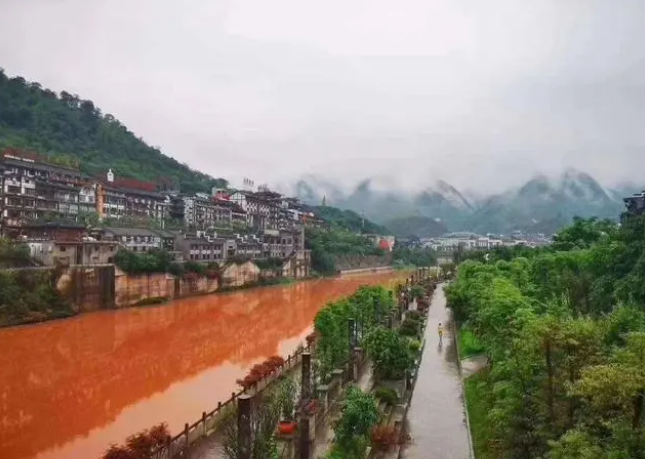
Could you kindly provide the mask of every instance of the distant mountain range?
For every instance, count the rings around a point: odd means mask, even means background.
[[[627,185],[618,189],[607,189],[587,173],[568,168],[557,177],[535,176],[520,187],[509,189],[499,194],[484,196],[463,193],[445,181],[438,181],[419,191],[413,192],[376,186],[374,179],[363,180],[349,191],[345,191],[337,184],[317,176],[306,176],[294,183],[283,187],[283,191],[294,194],[306,203],[321,204],[323,197],[335,207],[353,210],[387,227],[397,235],[427,237],[443,231],[472,231],[480,233],[509,233],[516,230],[551,234],[572,220],[573,216],[608,218],[617,219],[624,208],[622,198],[641,190],[636,186]]]

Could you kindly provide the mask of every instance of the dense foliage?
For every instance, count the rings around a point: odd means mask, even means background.
[[[149,146],[129,130],[112,115],[102,113],[92,102],[63,91],[59,95],[48,89],[44,89],[37,83],[27,83],[23,77],[9,78],[0,68],[0,148],[13,147],[33,150],[48,157],[51,161],[65,166],[78,167],[83,171],[92,175],[105,172],[110,168],[120,177],[128,177],[156,182],[160,177],[168,178],[172,187],[180,187],[183,192],[210,191],[212,186],[224,187],[228,184],[222,179],[216,179],[194,170],[172,158],[164,155],[158,148]]]
[[[430,248],[422,247],[407,247],[395,245],[393,252],[393,262],[395,266],[407,267],[409,266],[424,267],[435,266],[437,262],[437,256],[435,251]]]
[[[403,333],[384,327],[377,327],[368,333],[365,339],[365,347],[370,358],[373,364],[375,373],[378,378],[389,380],[401,379],[405,377],[405,372],[413,366],[414,358],[410,350],[409,340],[405,335],[409,335],[410,328],[413,328],[412,336],[417,337],[418,333],[418,327],[411,323],[403,329]]]
[[[381,256],[386,255],[383,250],[375,246],[373,242],[366,237],[347,230],[336,228],[327,229],[306,228],[305,235],[305,242],[306,248],[311,250],[312,268],[319,274],[327,275],[336,273],[335,257],[351,255],[360,256],[374,255]]]
[[[343,413],[335,429],[335,443],[331,453],[327,457],[330,459],[362,459],[365,454],[365,450],[369,442],[369,434],[378,421],[379,417],[378,407],[375,399],[373,395],[362,392],[358,387],[350,387],[347,391],[347,395]]]
[[[351,210],[344,210],[334,207],[333,206],[317,206],[313,208],[315,214],[323,219],[332,226],[333,226],[357,233],[370,234],[387,235],[392,233],[388,229],[375,223]]]
[[[490,366],[475,385],[470,385],[467,392],[477,394],[475,420],[473,434],[479,457],[521,459],[541,458],[560,459],[642,458],[645,445],[643,414],[645,390],[645,223],[642,217],[629,217],[618,227],[605,221],[577,220],[558,234],[553,248],[526,252],[528,256],[482,263],[468,260],[460,265],[456,282],[446,289],[448,300],[459,322],[466,325],[490,357]]]
[[[379,322],[394,307],[394,300],[383,287],[369,287],[365,286],[358,289],[353,295],[329,304],[316,315],[314,322],[315,331],[318,338],[316,354],[320,377],[323,382],[328,381],[332,370],[348,360],[350,349],[350,338],[353,334],[356,344],[360,344],[365,336],[372,330],[377,327]],[[350,332],[349,319],[355,319],[356,329]]]
[[[436,237],[449,232],[445,224],[430,217],[420,215],[412,216],[394,219],[389,221],[385,224],[393,233],[397,238],[411,238],[415,237],[420,238]]]
[[[68,317],[75,314],[71,304],[64,299],[56,287],[56,273],[50,270],[13,270],[1,269],[0,274],[0,326],[42,321],[48,319]]]

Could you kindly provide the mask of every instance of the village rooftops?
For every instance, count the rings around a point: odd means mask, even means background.
[[[160,234],[162,231],[148,229],[146,228],[131,228],[109,227],[103,228],[93,228],[92,231],[102,231],[113,235],[119,237],[125,236],[126,237],[175,237],[168,233],[164,232],[163,231],[164,235]],[[169,236],[165,236],[166,233]]]

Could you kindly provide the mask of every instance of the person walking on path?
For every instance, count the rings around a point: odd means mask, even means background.
[[[439,341],[439,345],[443,344],[442,343],[443,334],[444,332],[442,322],[439,322],[438,329]]]

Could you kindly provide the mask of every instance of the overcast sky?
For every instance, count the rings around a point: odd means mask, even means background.
[[[518,182],[537,172],[554,172],[570,165],[587,171],[608,184],[627,178],[645,185],[645,20],[645,0],[25,0],[0,0],[0,65],[10,75],[19,75],[57,91],[66,90],[92,100],[106,113],[112,113],[138,135],[167,154],[211,174],[238,179],[246,174],[259,183],[312,172],[347,180],[372,175],[391,175],[415,183],[441,178],[458,187],[493,191]]]

